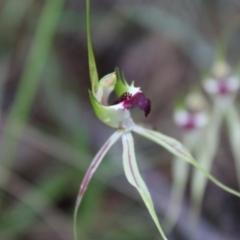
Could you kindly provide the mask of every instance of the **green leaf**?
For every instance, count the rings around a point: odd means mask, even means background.
[[[90,31],[90,0],[86,0],[86,6],[87,24],[87,40],[88,54],[89,68],[91,83],[93,95],[97,94],[98,86],[98,84],[99,80],[96,66],[95,59],[92,46]]]
[[[146,185],[141,176],[137,165],[135,154],[134,145],[134,141],[131,132],[127,132],[122,135],[123,150],[123,163],[125,174],[129,182],[137,189],[145,204],[151,216],[159,231],[161,235],[164,240],[168,240],[167,239],[164,233],[158,220],[157,213],[156,215],[151,197]]]
[[[228,187],[220,182],[205,170],[191,155],[182,145],[181,143],[174,139],[166,136],[158,132],[144,128],[138,125],[134,125],[133,131],[149,139],[162,146],[168,150],[173,154],[183,160],[191,164],[199,170],[210,180],[218,186],[224,190],[236,196],[240,197],[240,193]]]
[[[51,48],[54,36],[55,35],[64,5],[65,1],[63,0],[54,0],[50,1],[44,1],[44,5],[37,24],[37,28],[29,50],[27,51],[28,55],[22,75],[19,81],[18,88],[9,112],[5,120],[4,131],[6,133],[1,136],[1,144],[0,148],[1,156],[1,163],[6,166],[11,166],[18,150],[19,139],[13,139],[11,134],[21,136],[26,128],[31,109],[42,79],[42,74],[45,68]],[[14,8],[18,9],[17,4]],[[6,183],[8,177],[6,175]]]
[[[82,182],[80,186],[80,187],[76,203],[74,213],[74,239],[77,240],[77,213],[83,196],[94,173],[98,167],[104,157],[109,150],[112,145],[118,140],[123,133],[121,130],[117,131],[107,140],[99,151],[96,155],[88,169]]]

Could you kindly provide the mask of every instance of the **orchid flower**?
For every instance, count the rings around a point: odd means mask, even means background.
[[[206,103],[203,96],[199,91],[193,91],[188,94],[186,98],[177,102],[176,108],[174,112],[174,121],[175,123],[181,131],[183,136],[182,141],[189,151],[196,156],[202,148],[202,140],[204,136],[206,126],[209,120],[209,116],[208,112],[206,108]],[[172,188],[170,196],[170,199],[164,223],[164,225],[168,232],[171,232],[177,221],[180,215],[181,210],[181,206],[184,198],[184,193],[186,189],[188,180],[190,176],[190,167],[187,163],[176,157],[175,158],[172,164]],[[197,169],[193,169],[200,173]],[[204,177],[204,175],[200,175]]]
[[[74,230],[75,240],[77,239],[77,229],[76,225],[77,213],[83,196],[94,173],[113,144],[115,144],[121,137],[123,146],[123,166],[126,177],[130,184],[134,186],[139,193],[145,204],[151,216],[163,239],[167,240],[159,222],[156,214],[151,196],[145,183],[140,174],[135,154],[134,142],[132,132],[134,132],[162,146],[179,158],[193,165],[201,171],[212,181],[220,187],[229,192],[239,197],[240,197],[240,193],[229,188],[222,184],[209,174],[195,161],[187,150],[177,141],[156,131],[144,127],[135,123],[131,117],[130,109],[137,107],[144,112],[145,118],[151,112],[151,102],[144,94],[139,87],[135,87],[133,82],[130,86],[118,69],[113,73],[108,74],[99,81],[92,46],[90,34],[90,0],[86,0],[87,10],[87,37],[89,65],[91,82],[92,87],[89,91],[89,96],[94,110],[99,120],[116,130],[104,144],[94,158],[87,171],[81,184],[76,202],[74,214]],[[117,94],[118,98],[113,104],[108,104],[108,97],[113,90]]]
[[[240,81],[238,76],[233,71],[227,62],[222,58],[216,60],[211,69],[210,75],[203,83],[203,87],[212,99],[213,105],[209,123],[205,131],[205,140],[197,156],[199,162],[206,171],[211,172],[214,159],[217,153],[220,139],[220,130],[225,120],[227,123],[230,145],[234,158],[237,177],[239,186],[240,186],[240,154],[239,150],[240,132],[240,122],[237,109],[234,102],[240,86]],[[193,221],[195,225],[197,224],[201,210],[203,198],[207,183],[207,179],[196,171],[194,171],[192,175],[191,197],[193,208]]]
[[[233,71],[227,62],[223,60],[218,60],[213,64],[211,72],[211,76],[205,79],[204,83],[203,81],[203,86],[205,90],[212,98],[214,103],[218,109],[221,113],[225,112],[234,101],[237,93],[240,87],[240,83],[239,78]]]

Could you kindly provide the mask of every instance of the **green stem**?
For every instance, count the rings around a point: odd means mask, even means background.
[[[240,17],[238,16],[229,24],[228,25],[227,29],[225,30],[216,45],[216,52],[215,61],[220,60],[225,60],[226,58],[227,47],[231,38],[238,29],[240,24]]]
[[[76,203],[76,206],[74,210],[73,226],[74,234],[74,240],[77,240],[77,217],[78,207]]]

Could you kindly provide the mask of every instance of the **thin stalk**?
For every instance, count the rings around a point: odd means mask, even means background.
[[[210,173],[212,168],[213,163],[217,150],[219,143],[220,128],[223,120],[224,115],[224,111],[220,111],[216,103],[214,109],[211,121],[207,127],[205,131],[205,135],[204,137],[205,141],[201,144],[197,150],[196,155],[196,159],[198,159],[199,163],[206,171]],[[191,200],[193,208],[193,225],[196,226],[198,222],[199,217],[204,194],[208,180],[203,174],[196,169],[193,170],[191,185]]]
[[[171,192],[170,197],[170,201],[164,222],[164,225],[169,233],[170,232],[172,231],[175,225],[178,220],[181,210],[182,203],[184,199],[184,193],[186,189],[187,183],[190,173],[190,165],[184,161],[178,158],[173,159],[172,168],[172,176],[173,180]],[[198,147],[198,141],[200,137],[200,133],[199,130],[195,130],[190,132],[186,131],[184,134],[183,140],[183,144],[192,154],[196,148]]]
[[[240,18],[238,15],[229,25],[228,23],[228,28],[223,32],[222,36],[218,42],[217,43],[216,52],[215,61],[219,60],[223,60],[226,59],[227,47],[231,38],[238,29],[240,24]]]
[[[227,111],[226,118],[227,124],[229,137],[230,145],[234,158],[236,171],[237,178],[239,187],[240,187],[240,152],[239,148],[240,136],[240,121],[239,116],[237,110],[235,106],[233,106]]]

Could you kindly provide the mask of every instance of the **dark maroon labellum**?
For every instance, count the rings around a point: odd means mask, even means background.
[[[129,93],[124,93],[119,99],[114,102],[114,104],[119,104],[117,103],[123,102],[123,104],[124,108],[129,110],[130,109],[137,107],[141,109],[145,113],[145,117],[147,117],[151,110],[151,101],[147,98],[145,96],[142,92],[137,92],[137,93],[133,95]]]
[[[123,94],[118,98],[120,99],[118,99],[115,101],[114,101],[113,105],[120,103],[126,100],[129,100],[132,96],[133,95],[127,92]]]

